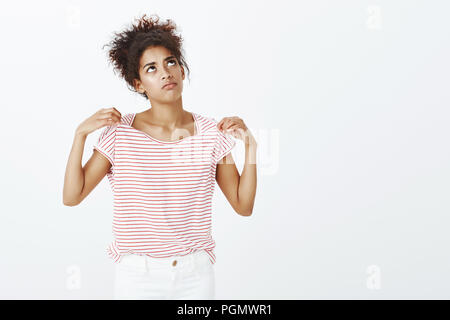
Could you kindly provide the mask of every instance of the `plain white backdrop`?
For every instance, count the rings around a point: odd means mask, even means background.
[[[104,252],[112,237],[112,192],[106,177],[78,207],[67,207],[62,204],[64,173],[77,125],[101,108],[116,107],[122,114],[149,109],[149,101],[130,91],[108,63],[106,46],[112,36],[146,12],[175,21],[184,40],[184,49],[191,73],[184,83],[183,100],[184,109],[218,119],[228,116],[240,116],[258,140],[258,187],[253,215],[245,218],[235,213],[216,184],[213,207],[213,236],[216,242],[216,299],[450,299],[449,225],[450,159],[449,145],[450,61],[450,6],[448,1],[224,1],[130,1],[125,4],[106,1],[17,1],[0,3],[1,56],[0,187],[1,200],[0,247],[0,299],[112,299],[114,263]],[[100,129],[87,138],[82,165],[92,156],[92,147],[99,135]],[[244,146],[240,140],[232,153],[241,173],[243,166]]]

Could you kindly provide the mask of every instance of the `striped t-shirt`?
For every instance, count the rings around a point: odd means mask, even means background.
[[[113,240],[106,249],[108,255],[116,262],[120,262],[123,256],[129,254],[146,255],[157,258],[186,255],[199,250],[204,250],[209,254],[210,260],[214,265],[216,259],[214,251],[215,242],[211,235],[212,201],[215,186],[216,164],[237,144],[230,135],[223,134],[217,127],[218,122],[214,119],[191,112],[195,122],[196,134],[177,141],[161,141],[131,126],[137,113],[125,114],[119,123],[104,128],[93,148],[97,150],[113,164],[107,174],[113,193],[113,215],[112,226]]]

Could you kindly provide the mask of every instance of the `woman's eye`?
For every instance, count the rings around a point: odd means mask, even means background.
[[[176,66],[176,60],[169,60],[168,63],[169,63],[173,62]],[[147,70],[147,72],[152,68],[156,68],[154,66],[150,66]]]

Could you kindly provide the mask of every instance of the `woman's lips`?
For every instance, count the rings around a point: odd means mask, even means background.
[[[163,89],[165,89],[169,90],[173,88],[178,84],[174,83],[173,84],[169,84],[164,86]]]

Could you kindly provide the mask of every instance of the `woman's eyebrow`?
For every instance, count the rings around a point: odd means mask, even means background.
[[[146,64],[141,68],[144,68],[149,65],[154,65],[155,63],[156,62],[151,62]],[[173,55],[172,56],[168,56],[168,57],[163,60],[166,61],[170,59],[175,58]]]

